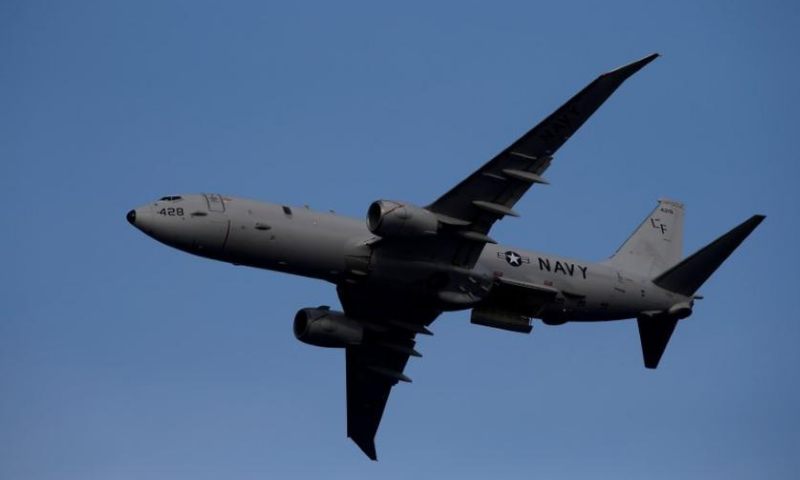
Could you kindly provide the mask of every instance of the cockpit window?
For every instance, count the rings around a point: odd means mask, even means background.
[[[162,201],[173,201],[180,200],[183,198],[180,196],[166,196],[159,199]]]

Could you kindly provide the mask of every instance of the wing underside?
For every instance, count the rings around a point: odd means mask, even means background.
[[[387,402],[393,386],[400,381],[411,381],[402,373],[410,355],[374,346],[347,347],[346,353],[347,373],[347,434],[371,460],[377,460],[374,440]],[[404,345],[413,345],[413,340],[407,340]]]
[[[337,291],[347,316],[362,321],[367,328],[361,345],[346,348],[347,406],[347,434],[372,461],[377,459],[374,440],[393,386],[400,382],[412,382],[403,372],[410,356],[422,357],[415,349],[415,338],[417,334],[432,335],[426,326],[431,324],[440,312],[417,307],[413,298],[398,296],[363,286],[347,284],[338,286]]]

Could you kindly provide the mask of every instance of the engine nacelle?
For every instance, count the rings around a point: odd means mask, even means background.
[[[341,312],[330,310],[326,308],[306,308],[298,311],[294,320],[293,329],[296,338],[305,343],[316,346],[334,348],[343,348],[354,345],[359,345],[363,338],[363,325],[358,322],[347,317]]]
[[[367,215],[367,226],[372,233],[386,238],[427,236],[436,234],[439,226],[439,221],[435,214],[423,208],[412,205],[386,200],[379,200],[370,205]]]

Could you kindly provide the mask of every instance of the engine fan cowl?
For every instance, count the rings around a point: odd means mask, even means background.
[[[439,220],[435,214],[423,208],[408,204],[387,200],[379,200],[371,204],[368,210],[366,222],[369,230],[373,233],[385,238],[404,238],[436,235],[439,225]]]
[[[294,318],[293,328],[295,336],[298,340],[311,345],[330,348],[342,348],[361,344],[364,329],[362,324],[345,316],[344,313],[323,308],[306,308],[298,311]]]

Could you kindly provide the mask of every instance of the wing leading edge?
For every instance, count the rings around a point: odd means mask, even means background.
[[[549,166],[553,155],[617,89],[628,78],[659,56],[655,53],[601,75],[544,120],[488,162],[426,208],[439,215],[443,222],[454,224],[455,237],[449,240],[455,247],[445,254],[452,255],[448,260],[454,264],[472,268],[486,242],[492,241],[487,235],[494,222],[507,215],[519,216],[512,208],[534,183],[548,183],[542,176]]]

